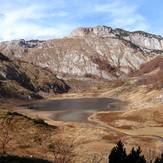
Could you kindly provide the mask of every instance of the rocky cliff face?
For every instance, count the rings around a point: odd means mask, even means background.
[[[155,35],[141,31],[137,31],[131,32],[120,29],[112,29],[111,27],[101,26],[97,26],[99,27],[89,28],[79,28],[73,31],[70,35],[70,37],[87,37],[88,35],[92,37],[108,37],[121,38],[125,40],[129,41],[134,44],[142,48],[142,49],[155,50],[163,50],[163,39],[161,36]]]
[[[9,55],[12,59],[12,57],[21,58],[23,53],[24,55],[28,50],[28,48],[40,48],[40,47],[44,41],[34,40],[26,41],[23,39],[20,40],[16,40],[1,42],[0,45],[0,50],[1,52],[5,52],[5,55]]]
[[[15,57],[28,62],[31,62],[42,67],[47,67],[52,71],[56,73],[65,77],[72,77],[76,76],[81,77],[91,77],[102,78],[112,80],[120,77],[124,77],[130,72],[137,70],[141,64],[145,63],[157,56],[163,54],[163,39],[162,37],[138,31],[134,32],[130,32],[120,29],[112,29],[111,27],[101,26],[91,28],[79,28],[73,31],[69,36],[62,39],[58,39],[43,41],[27,41],[21,40],[17,41],[7,42],[0,43],[0,51],[11,58],[15,58]]]

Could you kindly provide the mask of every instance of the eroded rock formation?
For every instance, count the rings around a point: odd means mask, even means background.
[[[97,27],[89,28],[80,28],[76,29],[67,37],[60,39],[56,39],[44,41],[40,41],[36,40],[32,41],[19,40],[19,41],[4,42],[0,43],[0,51],[6,55],[11,58],[18,58],[25,61],[33,63],[42,67],[48,68],[52,71],[61,76],[67,77],[76,76],[80,77],[91,76],[95,76],[98,78],[102,78],[112,80],[121,77],[125,77],[128,73],[139,69],[140,65],[149,61],[155,57],[163,54],[163,37],[139,31],[131,32],[120,29],[112,29],[111,27],[101,26]]]

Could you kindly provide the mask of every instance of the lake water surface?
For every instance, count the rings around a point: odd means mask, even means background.
[[[44,102],[40,102],[27,105],[27,106],[29,109],[33,109],[37,111],[47,111],[51,112],[51,118],[58,121],[73,122],[87,122],[88,117],[93,113],[95,112],[106,111],[118,111],[123,109],[125,104],[125,103],[119,100],[110,98],[82,98],[78,99],[70,99],[52,100]]]

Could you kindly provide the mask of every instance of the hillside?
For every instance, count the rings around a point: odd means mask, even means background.
[[[39,67],[29,63],[17,60],[12,61],[7,57],[0,53],[0,96],[3,97],[17,98],[26,99],[38,99],[42,98],[41,93],[40,95],[41,92],[48,93],[52,92],[54,94],[67,92],[69,90],[69,86],[62,80],[57,78],[55,74],[51,72],[47,69]]]
[[[150,89],[161,89],[163,86],[163,57],[161,56],[159,56],[146,63],[141,65],[139,70],[138,70],[131,74],[131,76],[134,76],[139,78],[138,82],[139,84],[143,84],[147,85]]]

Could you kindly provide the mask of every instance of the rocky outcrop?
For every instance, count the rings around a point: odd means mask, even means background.
[[[42,98],[40,94],[40,92],[50,93],[56,93],[54,94],[67,92],[70,88],[63,80],[57,78],[55,74],[51,72],[47,69],[44,69],[29,63],[16,60],[12,61],[8,58],[2,54],[0,54],[0,96],[3,97],[21,98],[24,99],[35,99]]]
[[[6,42],[0,43],[0,51],[12,59],[14,58],[18,58],[27,62],[30,62],[36,65],[49,69],[57,74],[61,77],[69,78],[74,77],[79,77],[92,76],[105,79],[111,80],[125,77],[129,73],[139,69],[140,65],[149,61],[155,57],[163,54],[162,41],[162,37],[138,31],[136,32],[131,32],[120,29],[112,29],[111,27],[101,26],[90,28],[79,28],[73,31],[70,36],[66,37],[62,39],[58,39],[43,41],[26,41],[22,40],[15,42],[16,41]]]
[[[93,36],[91,37],[95,36],[94,37],[98,36],[103,37],[114,37],[113,29],[111,27],[101,26],[96,26],[98,27],[86,28],[83,27],[75,29],[70,35],[70,37],[82,37]]]
[[[41,47],[44,42],[45,41],[34,40],[26,41],[23,39],[19,40],[15,40],[2,42],[0,44],[0,51],[6,55],[10,55],[9,56],[12,60],[14,57],[19,58],[21,58],[22,54],[24,54],[28,53],[28,49],[31,48],[41,48]]]
[[[70,37],[85,37],[89,36],[94,37],[100,36],[101,37],[108,37],[121,38],[125,40],[127,40],[136,45],[142,48],[142,49],[155,50],[163,50],[163,37],[161,37],[161,36],[148,33],[141,31],[137,31],[131,32],[117,28],[115,29],[110,28],[112,27],[100,26],[96,26],[98,27],[86,28],[80,28],[76,29],[71,33]]]

